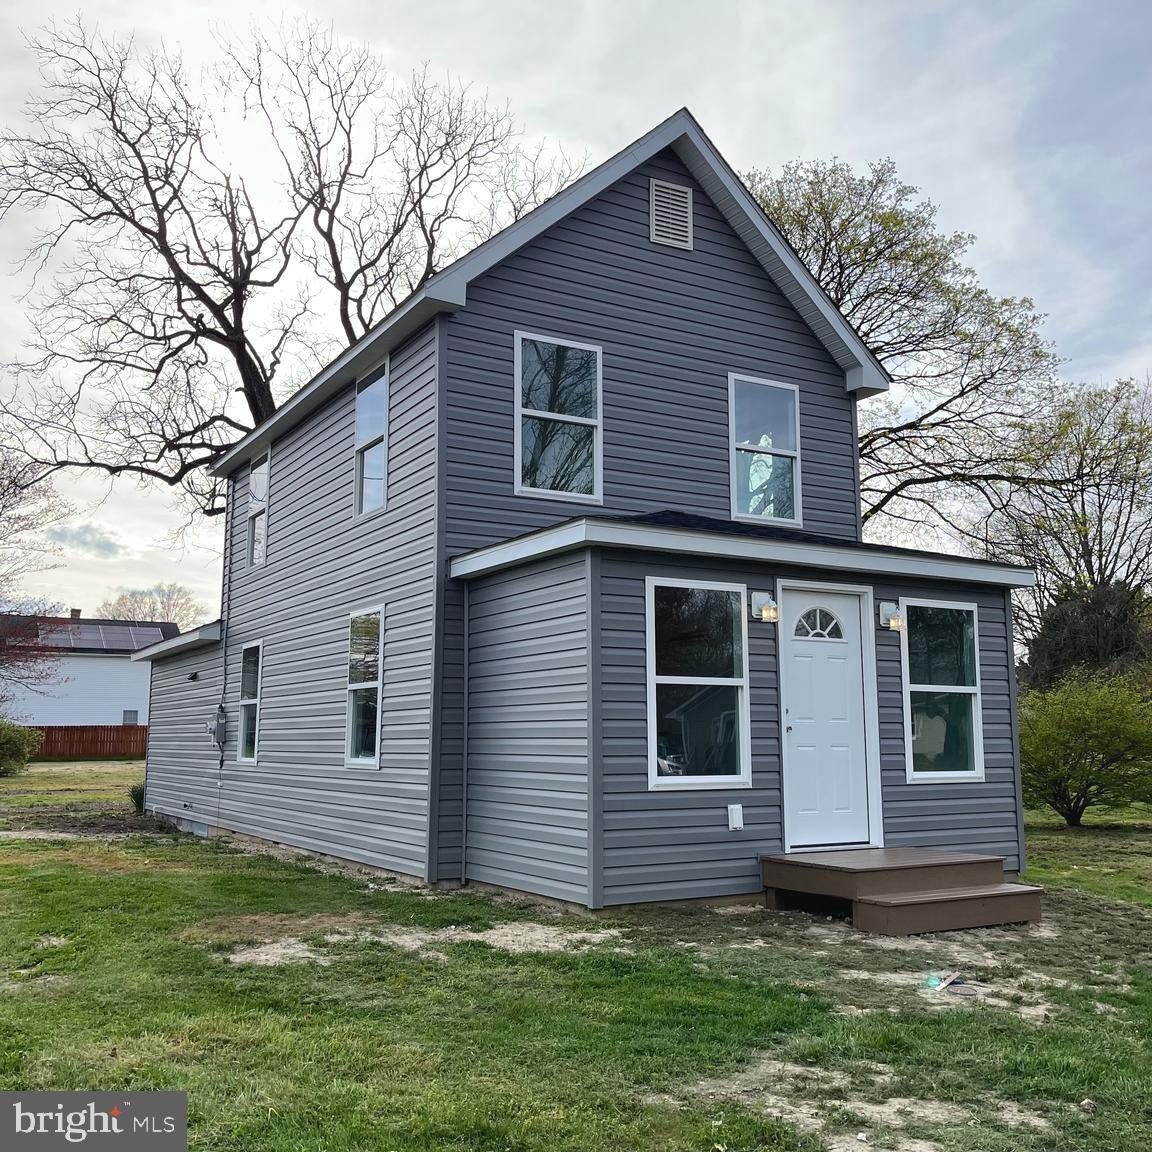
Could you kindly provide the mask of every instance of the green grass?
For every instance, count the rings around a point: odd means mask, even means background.
[[[13,811],[39,807],[58,808],[79,805],[104,804],[126,798],[129,785],[144,780],[144,765],[141,760],[129,761],[65,762],[36,762],[20,775],[0,778],[0,817]]]
[[[1152,806],[1136,805],[1129,808],[1089,813],[1082,828],[1070,828],[1052,811],[1028,811],[1026,824],[1028,847],[1029,878],[1043,885],[1076,889],[1114,899],[1152,906]]]
[[[175,836],[124,840],[0,839],[0,1089],[187,1089],[193,1148],[247,1152],[404,1150],[472,1152],[576,1152],[627,1149],[817,1152],[834,1133],[849,1140],[866,1128],[869,1148],[895,1148],[900,1138],[934,1141],[945,1152],[1112,1152],[1152,1146],[1152,976],[1147,969],[1152,914],[1084,887],[1049,896],[1044,933],[1017,928],[925,938],[898,946],[801,914],[652,908],[597,920],[471,894],[436,894]],[[434,930],[454,925],[479,930],[511,922],[539,922],[560,930],[619,929],[622,935],[583,952],[512,954],[478,942],[436,943],[433,956],[366,939],[363,932],[395,925]],[[940,1008],[917,987],[928,973],[958,969],[997,988],[999,1004]],[[714,1091],[763,1054],[838,1075],[834,1081],[789,1086],[775,1077],[751,1091]],[[264,967],[228,961],[232,948],[297,934],[328,962]],[[963,1108],[964,1121],[912,1115],[898,1127],[859,1113],[894,1096]],[[824,1112],[822,1138],[766,1114],[764,1091]],[[1010,1127],[999,1110],[1011,1099],[1051,1125],[1047,1131]],[[1050,867],[1061,845],[1081,843],[1044,828]],[[1046,1003],[1049,1019],[1022,1018],[1019,1008]],[[324,935],[341,926],[360,933],[327,942]],[[1097,1104],[1092,1114],[1075,1107],[1087,1097]]]

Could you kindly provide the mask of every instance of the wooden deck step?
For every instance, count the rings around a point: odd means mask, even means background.
[[[1004,879],[1004,859],[997,856],[914,848],[890,848],[805,852],[760,856],[763,882],[766,888],[830,896],[852,900],[868,895],[920,891],[1001,883]]]
[[[907,935],[1041,920],[1041,888],[1029,885],[1010,883],[981,885],[866,895],[853,900],[853,925],[861,930],[886,935]]]

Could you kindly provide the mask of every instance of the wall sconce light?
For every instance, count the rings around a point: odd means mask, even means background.
[[[767,623],[776,623],[779,619],[779,607],[772,595],[768,593],[752,593],[751,600],[751,620]]]
[[[898,603],[892,602],[880,602],[879,609],[880,626],[898,632],[905,631],[906,622],[905,617],[901,611]]]

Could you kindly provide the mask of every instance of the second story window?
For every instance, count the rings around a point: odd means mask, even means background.
[[[386,376],[373,382],[360,385],[357,390],[355,423],[356,499],[356,513],[359,515],[383,509],[386,503],[388,381]]]
[[[801,518],[799,412],[799,391],[792,385],[729,374],[729,402],[731,446],[732,517],[739,519],[770,521],[800,524]]]
[[[246,557],[249,566],[260,566],[265,562],[267,546],[267,506],[269,475],[269,453],[251,461],[248,488],[248,506],[246,540]]]
[[[543,336],[515,333],[516,394],[516,493],[599,503],[602,492],[602,353],[599,347]]]

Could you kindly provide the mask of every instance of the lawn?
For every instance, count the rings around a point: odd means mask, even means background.
[[[641,1149],[722,1151],[875,1148],[910,1152],[1123,1151],[1152,1146],[1152,1063],[1146,1046],[1152,1018],[1152,911],[1096,892],[1105,883],[1115,896],[1140,889],[1150,830],[1139,824],[1105,834],[1133,847],[1104,878],[1073,865],[1097,858],[1090,835],[1040,828],[1036,856],[1052,890],[1043,925],[895,941],[858,936],[841,923],[757,908],[649,910],[614,916],[576,916],[474,894],[438,894],[284,853],[266,854],[149,831],[135,836],[128,804],[90,798],[126,783],[90,777],[93,794],[58,805],[29,798],[61,783],[53,765],[5,784],[6,831],[0,832],[0,1088],[175,1088],[189,1091],[193,1148],[287,1152],[442,1149],[511,1152]],[[968,1000],[930,989],[927,977],[957,970],[988,994]],[[103,833],[66,836],[68,812],[88,829],[98,808]],[[74,795],[87,779],[78,767],[66,787]]]

